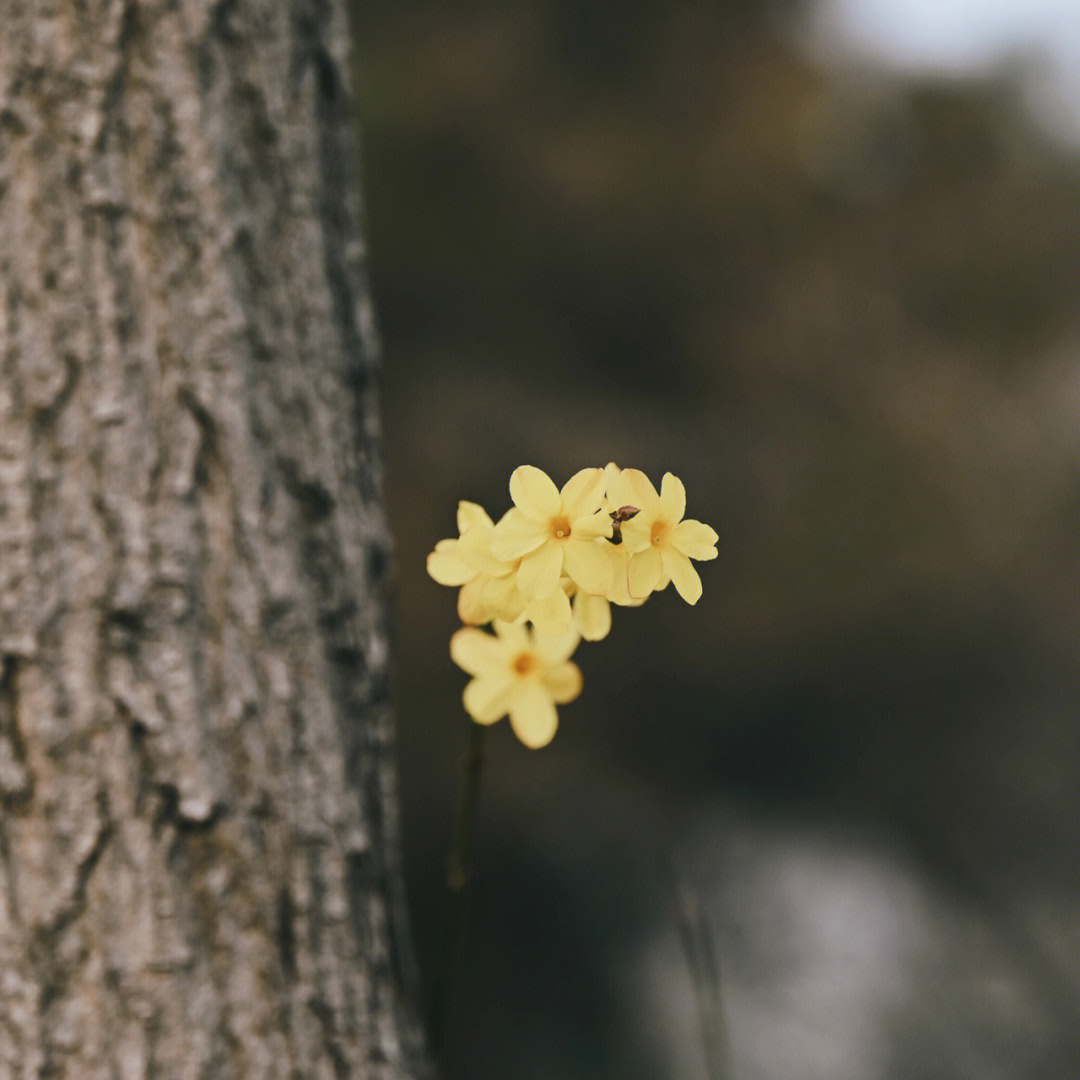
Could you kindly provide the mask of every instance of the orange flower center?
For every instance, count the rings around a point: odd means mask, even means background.
[[[664,544],[668,528],[666,523],[658,520],[654,522],[651,528],[651,544],[658,546]]]
[[[519,654],[513,661],[512,666],[515,673],[521,676],[525,676],[536,670],[539,665],[536,657],[530,652],[525,651]]]
[[[571,526],[569,520],[564,516],[560,516],[552,519],[550,523],[550,530],[552,538],[561,539],[568,538],[571,534]]]

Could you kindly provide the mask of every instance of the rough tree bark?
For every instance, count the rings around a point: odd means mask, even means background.
[[[417,1069],[417,1039],[405,1002],[383,604],[388,538],[380,506],[379,439],[372,396],[373,346],[363,280],[342,0],[0,0],[0,1078],[397,1078]]]

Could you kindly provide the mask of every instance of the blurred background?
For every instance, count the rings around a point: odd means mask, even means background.
[[[697,905],[719,959],[725,1029],[737,1080],[946,1080],[1080,1075],[1080,722],[1080,3],[901,0],[709,0],[442,2],[355,0],[356,62],[372,282],[385,355],[382,394],[396,567],[397,704],[409,897],[427,1008],[442,959],[446,926],[442,873],[467,722],[459,698],[467,677],[448,658],[456,595],[427,578],[423,559],[439,538],[454,536],[457,500],[480,501],[496,519],[509,505],[507,477],[522,462],[543,467],[560,485],[577,469],[612,461],[685,480],[689,513],[719,530],[719,559],[700,566],[705,595],[690,609],[669,589],[639,610],[617,610],[610,637],[577,650],[586,685],[548,749],[528,752],[502,722],[488,732],[470,970],[445,1075],[455,1078],[705,1078],[696,989],[680,940],[677,895]]]

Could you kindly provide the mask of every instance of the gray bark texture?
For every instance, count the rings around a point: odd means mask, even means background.
[[[388,553],[372,383],[374,352],[364,283],[343,0],[0,0],[0,1080],[167,1080],[398,1078],[419,1070],[416,1031],[409,1018],[387,677],[388,647],[383,601]]]

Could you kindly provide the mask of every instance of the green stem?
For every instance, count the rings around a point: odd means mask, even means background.
[[[432,1027],[432,1045],[437,1057],[445,1058],[446,1042],[460,1004],[468,938],[468,902],[475,857],[482,759],[483,726],[470,721],[469,745],[462,761],[462,770],[451,842],[446,867],[446,880],[448,891],[448,925],[447,948],[442,983],[436,1004]]]

